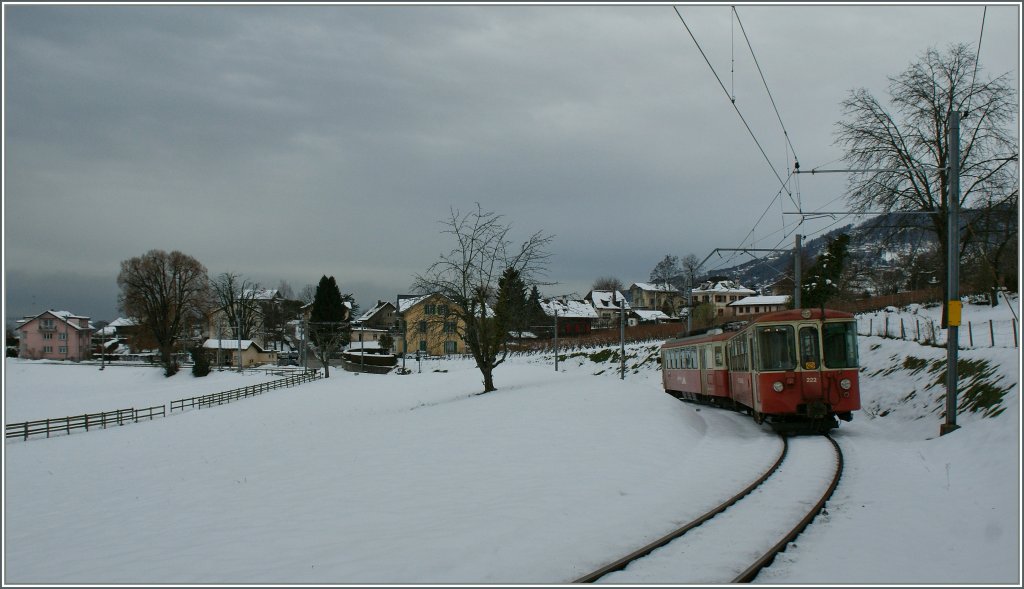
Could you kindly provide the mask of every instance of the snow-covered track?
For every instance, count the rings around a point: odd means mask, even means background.
[[[782,450],[775,464],[752,484],[708,512],[669,534],[600,569],[578,579],[577,583],[598,582],[621,583],[748,583],[797,537],[823,508],[839,483],[844,459],[838,444],[828,436],[787,438],[781,435]]]

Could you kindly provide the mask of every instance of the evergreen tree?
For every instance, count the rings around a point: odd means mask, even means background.
[[[535,284],[531,289],[527,304],[528,326],[532,328],[542,326],[547,326],[553,322],[544,311],[541,302],[541,298],[538,288]]]
[[[190,351],[193,361],[192,373],[194,377],[204,377],[208,375],[211,370],[209,357],[202,345],[197,343],[192,347]]]
[[[844,233],[834,238],[829,240],[825,251],[818,258],[812,267],[808,271],[802,282],[801,304],[803,308],[825,307],[826,302],[839,293],[839,284],[848,254],[849,236]]]
[[[316,289],[309,318],[309,331],[310,339],[316,347],[315,352],[316,357],[323,364],[325,378],[329,376],[329,361],[333,355],[349,342],[349,336],[348,311],[344,304],[344,299],[333,276],[329,277],[325,275],[321,279]]]
[[[504,334],[510,331],[515,332],[517,339],[521,339],[521,332],[527,328],[527,298],[526,287],[519,270],[513,267],[508,267],[498,279],[498,287],[497,300],[494,311],[500,332]]]

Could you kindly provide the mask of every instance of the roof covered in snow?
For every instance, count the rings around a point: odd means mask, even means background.
[[[43,312],[35,316],[28,316],[16,322],[20,325],[23,325],[41,317],[45,315],[52,316],[62,321],[69,326],[78,329],[92,329],[93,327],[89,321],[89,317],[76,315],[68,311],[60,311],[51,309]]]
[[[710,281],[702,283],[698,288],[693,289],[694,294],[711,292],[718,293],[741,294],[753,295],[757,294],[754,290],[747,288],[735,281],[729,280],[713,282]]]
[[[660,310],[653,310],[635,309],[631,311],[635,315],[639,316],[642,321],[659,321],[668,320],[671,318]]]
[[[235,339],[211,339],[204,340],[203,347],[206,349],[213,349],[236,350],[240,347],[244,350],[254,347],[261,352],[266,351],[258,344],[252,340],[241,340],[241,346],[239,346],[239,340]]]
[[[675,293],[679,290],[667,283],[659,284],[640,282],[632,284],[631,289],[634,286],[644,291],[657,292],[662,292]]]
[[[586,301],[570,300],[551,299],[539,301],[544,312],[549,316],[553,317],[557,311],[558,318],[569,318],[596,319],[598,316],[596,311],[592,305]]]
[[[787,295],[767,295],[765,296],[751,296],[732,302],[727,306],[777,305],[784,305],[788,303],[791,298]]]
[[[384,308],[388,306],[394,307],[394,304],[389,301],[379,301],[376,305],[358,317],[357,321],[363,322],[368,321],[377,313]]]
[[[586,299],[591,301],[595,310],[619,310],[620,306],[623,302],[627,310],[631,308],[629,303],[625,296],[619,291],[606,291],[594,290],[587,294]]]

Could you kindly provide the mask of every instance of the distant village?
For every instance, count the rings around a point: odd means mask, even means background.
[[[709,280],[692,289],[690,297],[669,283],[635,282],[628,289],[592,290],[583,298],[559,297],[538,300],[544,315],[533,320],[529,330],[510,334],[513,340],[548,340],[552,338],[582,338],[604,330],[662,324],[685,323],[694,309],[701,309],[701,323],[725,324],[787,307],[790,297],[782,294],[762,295],[730,279]],[[96,325],[87,317],[70,311],[50,309],[22,319],[7,334],[7,357],[69,361],[156,362],[159,355],[155,345],[135,319],[123,317]],[[200,343],[212,366],[290,365],[316,367],[313,355],[302,353],[310,344],[306,333],[312,304],[286,298],[276,289],[259,289],[249,295],[263,324],[250,339],[234,338],[225,309],[216,310],[187,329],[189,341]],[[447,306],[454,304],[438,294],[396,296],[395,301],[377,301],[370,309],[352,316],[353,303],[345,302],[350,341],[342,351],[347,354],[439,356],[459,355],[468,352],[458,326],[433,320],[448,315]]]

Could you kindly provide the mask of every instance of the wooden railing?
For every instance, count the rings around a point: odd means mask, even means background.
[[[284,379],[252,385],[237,389],[171,401],[170,406],[170,412],[177,410],[183,411],[186,409],[207,407],[229,403],[233,401],[262,394],[275,389],[296,386],[303,383],[319,379],[319,371],[310,370],[300,374],[291,376]]]
[[[78,429],[87,431],[167,416],[168,412],[165,404],[140,409],[130,408],[58,418],[43,419],[5,425],[5,438],[19,438],[26,440],[33,436],[44,436],[48,438],[55,435],[70,434]],[[209,406],[226,403],[245,397],[257,395],[274,389],[293,386],[318,379],[320,373],[314,369],[279,380],[258,384],[238,389],[179,400],[171,402],[171,412],[187,408]]]
[[[137,422],[143,419],[151,420],[156,417],[165,417],[167,408],[163,405],[139,409],[131,408],[59,418],[54,418],[9,424],[5,424],[5,438],[20,438],[27,440],[30,436],[45,435],[47,438],[57,434],[70,434],[75,430],[105,429],[109,426]]]

